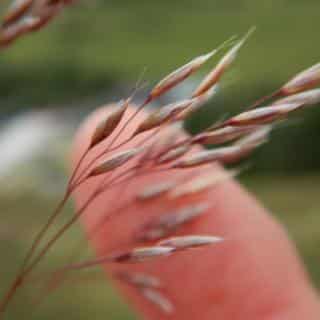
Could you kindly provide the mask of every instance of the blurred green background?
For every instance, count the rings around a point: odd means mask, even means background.
[[[319,27],[319,2],[315,0],[267,0],[263,1],[245,0],[210,0],[124,1],[83,1],[67,10],[43,31],[20,40],[8,49],[1,53],[0,62],[1,110],[7,111],[52,105],[76,105],[86,98],[93,98],[108,91],[115,85],[121,83],[134,83],[146,66],[145,78],[152,83],[168,72],[195,56],[210,50],[234,34],[242,35],[252,26],[257,26],[257,31],[242,51],[236,65],[224,80],[224,87],[213,107],[207,109],[200,119],[213,119],[206,116],[208,111],[214,115],[242,108],[255,99],[277,88],[298,72],[319,61],[319,51],[320,45],[317,40]],[[315,109],[300,116],[304,123],[277,132],[279,136],[265,151],[259,159],[259,166],[264,169],[288,170],[293,172],[320,169],[320,149],[315,147],[315,142],[320,136],[320,110]]]
[[[220,93],[214,101],[192,119],[189,129],[196,130],[210,123],[226,113],[233,113],[248,105],[257,98],[274,90],[298,72],[320,61],[319,20],[320,4],[319,0],[141,0],[121,0],[97,1],[81,1],[67,10],[42,31],[19,40],[9,48],[0,52],[0,99],[2,124],[30,110],[46,110],[51,107],[62,113],[67,109],[80,121],[81,116],[86,113],[80,110],[97,106],[97,97],[106,104],[104,97],[126,95],[146,66],[145,78],[152,84],[167,73],[191,58],[210,50],[234,34],[242,35],[252,26],[257,26],[257,31],[241,52],[236,64],[223,80]],[[275,213],[288,229],[306,263],[316,286],[320,288],[319,253],[320,241],[319,222],[320,149],[317,144],[320,138],[320,109],[316,107],[307,110],[275,132],[272,141],[254,156],[252,171],[241,180]],[[6,284],[10,279],[32,235],[45,219],[43,212],[54,204],[60,194],[44,195],[36,190],[20,188],[15,185],[7,192],[1,191],[1,237],[0,246],[2,254],[0,272],[1,282]],[[119,307],[120,302],[101,279],[101,275],[95,274],[80,282],[69,285],[56,292],[32,314],[28,315],[28,319],[54,319],[58,317],[72,319],[101,319],[107,316],[111,319],[135,319],[127,307]],[[11,309],[12,319],[19,319],[29,312],[34,286],[30,285],[17,300],[16,307]],[[60,265],[69,247],[67,240],[57,247],[46,265]],[[64,152],[51,167],[50,179],[64,176]],[[38,168],[27,167],[24,185],[33,185]],[[71,242],[82,235],[76,227],[68,236]],[[197,82],[214,63],[210,64],[194,78]],[[69,148],[70,139],[56,148],[64,150]],[[40,158],[41,163],[47,168],[48,159]],[[17,173],[11,173],[12,182],[17,180]],[[4,12],[5,6],[1,3],[0,10]],[[86,290],[74,290],[80,286]],[[1,284],[0,294],[4,288]]]

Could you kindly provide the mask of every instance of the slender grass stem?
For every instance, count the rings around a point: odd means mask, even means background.
[[[259,99],[250,106],[249,107],[247,110],[251,110],[256,108],[261,105],[265,102],[275,98],[279,96],[281,93],[281,91],[279,90],[274,91],[274,92]]]
[[[111,141],[105,150],[104,150],[97,155],[90,161],[89,162],[81,172],[78,178],[74,183],[78,183],[80,179],[83,179],[83,177],[87,172],[90,167],[99,159],[110,152],[116,150],[127,143],[132,140],[132,137],[130,137],[113,148],[112,147],[116,141],[124,131],[127,126],[142,110],[142,109],[152,101],[152,97],[148,97],[137,109],[129,118],[124,124],[119,131]]]

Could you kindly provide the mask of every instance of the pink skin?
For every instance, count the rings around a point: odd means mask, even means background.
[[[141,313],[144,319],[157,320],[161,319],[190,320],[198,319],[205,320],[219,319],[228,320],[285,320],[320,319],[320,306],[317,294],[311,286],[295,249],[288,239],[286,232],[262,206],[235,181],[227,181],[217,187],[197,195],[187,196],[177,201],[168,200],[167,195],[146,203],[135,201],[135,195],[145,187],[161,181],[173,180],[182,174],[181,170],[143,176],[121,186],[106,192],[92,203],[82,218],[82,222],[98,255],[104,255],[112,252],[145,245],[137,243],[135,237],[143,225],[152,218],[192,203],[207,202],[212,206],[204,216],[180,228],[176,234],[181,235],[196,234],[215,235],[225,237],[227,241],[213,246],[185,251],[172,256],[159,258],[139,264],[112,264],[105,267],[107,273],[121,270],[142,272],[158,277],[165,287],[161,291],[174,303],[175,311],[171,314],[166,314],[153,304],[148,301],[134,288],[115,280],[117,287],[128,299],[137,311]],[[91,133],[101,114],[108,112],[111,108],[98,110],[81,129],[77,138],[74,156],[74,163],[79,159],[89,140]],[[128,208],[117,213],[101,230],[93,235],[91,230],[108,209],[121,206],[128,201],[133,201]],[[75,195],[77,206],[81,206],[90,195],[99,178],[94,178],[78,190]],[[134,121],[119,140],[125,139],[138,123]],[[223,170],[218,167],[206,166],[201,171]],[[136,144],[129,143],[126,148]],[[140,120],[144,117],[140,116],[135,120]],[[197,169],[182,172],[192,172]]]

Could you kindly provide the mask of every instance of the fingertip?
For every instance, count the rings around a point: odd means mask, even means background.
[[[210,234],[228,238],[228,242],[207,248],[192,250],[150,262],[135,265],[115,264],[105,266],[108,275],[120,271],[149,274],[158,277],[164,285],[161,294],[173,304],[174,309],[169,315],[136,288],[117,280],[117,285],[133,304],[147,319],[156,320],[169,318],[175,320],[211,320],[215,318],[230,320],[264,319],[317,320],[320,312],[316,296],[308,281],[306,274],[297,256],[294,246],[290,243],[284,230],[256,200],[234,181],[230,180],[197,195],[186,196],[174,201],[165,195],[149,202],[139,202],[136,197],[138,192],[147,186],[169,180],[173,180],[181,175],[180,170],[158,174],[151,174],[129,182],[123,186],[107,191],[90,206],[82,220],[91,243],[99,256],[118,250],[128,249],[150,244],[137,242],[136,234],[142,231],[145,224],[167,213],[176,211],[180,208],[203,202],[209,203],[210,207],[205,215],[193,222],[182,227],[174,233],[179,235],[198,234]],[[77,134],[74,151],[75,164],[88,145],[92,133],[98,120],[112,108],[101,108],[86,120]],[[77,190],[76,201],[79,207],[95,187],[97,183],[93,180]],[[96,224],[116,207],[116,217],[104,225],[98,233],[92,231]],[[123,137],[129,136],[141,118],[137,117],[123,133]],[[134,110],[130,109],[125,117],[129,117]],[[210,167],[210,170],[222,170],[217,167]],[[207,167],[202,169],[202,174],[206,173]],[[121,208],[125,202],[130,205]]]

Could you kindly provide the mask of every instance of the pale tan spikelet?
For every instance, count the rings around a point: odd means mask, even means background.
[[[187,168],[196,167],[205,164],[216,162],[221,162],[225,163],[228,162],[241,152],[241,146],[230,146],[228,147],[219,148],[212,150],[204,150],[193,154],[185,158],[178,161],[172,165],[172,168]]]
[[[164,216],[162,218],[161,225],[169,227],[174,228],[178,227],[187,222],[189,222],[194,219],[202,215],[208,210],[210,206],[208,203],[203,202],[199,203],[198,203],[187,206],[181,209],[177,212],[173,214]]]
[[[156,128],[163,124],[169,120],[174,119],[176,115],[177,115],[184,110],[190,106],[194,101],[193,99],[187,99],[179,102],[173,103],[165,106],[157,110],[152,113],[139,125],[134,134],[135,135],[139,134],[146,131]]]
[[[226,121],[225,125],[234,126],[239,126],[258,125],[271,123],[277,120],[282,119],[287,117],[289,113],[300,108],[303,105],[300,103],[288,103],[290,104],[272,105],[268,106],[246,111]]]
[[[300,103],[304,105],[312,105],[319,104],[320,102],[320,89],[312,89],[314,90],[309,90],[304,92],[292,95],[291,96],[280,99],[274,102],[273,105],[286,104],[296,103]]]
[[[157,164],[165,164],[173,161],[181,157],[187,153],[191,148],[191,145],[187,144],[185,144],[168,151],[159,157],[156,161]]]
[[[122,119],[130,103],[131,99],[127,99],[126,101],[121,101],[116,109],[111,111],[105,118],[101,120],[99,124],[97,126],[91,138],[91,141],[90,148],[94,147],[112,134]]]
[[[177,250],[183,250],[196,247],[206,246],[219,243],[223,241],[223,238],[215,236],[201,235],[188,235],[190,236],[186,236],[174,237],[160,241],[159,244],[161,246],[166,246],[174,248]]]
[[[236,153],[230,156],[226,159],[225,159],[223,163],[226,164],[234,164],[239,162],[244,159],[245,159],[251,155],[254,151],[264,143],[267,141],[265,140],[259,144],[255,144],[241,145],[241,149]]]
[[[209,206],[207,203],[200,203],[196,204],[193,204],[178,210],[177,212],[171,212],[163,215],[157,219],[153,220],[144,227],[138,236],[140,241],[155,241],[167,236],[178,228],[187,223],[190,222],[203,214],[208,210]]]
[[[225,72],[231,65],[237,57],[238,52],[252,33],[254,32],[255,28],[249,29],[249,31],[242,40],[241,40],[228,51],[226,55],[222,58],[218,64],[205,78],[200,84],[194,92],[192,96],[195,97],[202,95],[213,87],[220,79]]]
[[[291,80],[281,88],[280,92],[284,95],[290,95],[301,92],[305,90],[310,89],[320,84],[320,63],[318,63],[310,68],[306,70],[305,70],[297,75]]]
[[[173,123],[169,123],[163,130],[161,134],[157,139],[156,144],[157,144],[156,153],[158,156],[161,155],[172,147],[177,141],[180,136],[181,138],[181,134],[183,130],[183,121],[174,121]]]
[[[34,0],[14,0],[7,12],[3,18],[2,27],[6,27],[11,24],[17,22],[30,8],[31,7]]]
[[[138,200],[144,201],[148,200],[153,199],[162,195],[166,193],[176,185],[178,183],[175,181],[167,181],[165,182],[159,183],[147,186],[137,195]]]
[[[209,101],[214,97],[218,90],[217,89],[217,85],[213,86],[213,87],[203,94],[197,97],[194,98],[196,98],[195,100],[188,108],[177,115],[176,120],[184,120],[186,119],[193,114],[198,111]]]
[[[59,14],[65,5],[63,1],[64,0],[44,0],[40,1],[35,1],[34,5],[33,5],[31,10],[31,14],[40,18],[40,21],[38,25],[34,27],[32,31],[35,31],[40,29],[50,21],[57,15]]]
[[[200,56],[195,58],[191,61],[171,73],[158,83],[152,90],[150,94],[150,98],[154,99],[165,93],[186,79],[195,72],[217,52],[217,48],[209,53]]]
[[[144,148],[134,148],[128,150],[122,151],[103,161],[95,167],[92,170],[89,175],[90,176],[95,176],[109,172],[121,166],[133,158],[144,150]]]
[[[2,30],[0,28],[0,47],[5,46],[9,44],[21,35],[29,32],[39,23],[40,19],[37,17],[28,16],[28,17],[21,18],[18,22],[14,23]]]
[[[234,140],[240,137],[257,129],[258,126],[250,125],[252,126],[245,126],[239,127],[231,126],[227,126],[211,131],[207,131],[199,134],[194,137],[193,136],[192,142],[194,143],[198,143],[206,145],[215,144],[221,144],[229,142]]]
[[[134,273],[122,271],[115,274],[116,277],[121,280],[127,282],[127,283],[138,287],[149,288],[159,288],[162,286],[159,278],[143,273]]]
[[[254,146],[252,147],[258,146],[266,142],[267,141],[272,130],[272,126],[270,125],[264,125],[240,139],[234,144],[236,145],[245,147],[250,146]]]
[[[127,252],[111,256],[107,259],[111,262],[122,263],[136,263],[143,262],[147,260],[154,259],[154,258],[167,256],[174,252],[175,250],[174,248],[166,246],[151,246],[153,247],[149,247],[137,248]]]
[[[157,307],[163,312],[166,314],[172,314],[174,310],[174,307],[171,301],[158,291],[154,289],[150,288],[145,288],[141,290],[141,292],[144,298],[145,298],[152,303]]]
[[[173,198],[178,198],[184,196],[203,192],[208,189],[218,185],[225,181],[233,178],[240,174],[241,170],[237,169],[230,170],[224,171],[219,171],[212,173],[201,174],[201,175],[194,178],[193,179],[175,187],[169,194],[169,197]]]
[[[245,136],[234,143],[233,146],[239,146],[240,148],[239,152],[229,156],[228,159],[226,159],[224,163],[235,163],[247,157],[254,151],[259,147],[268,141],[268,138],[270,133],[272,129],[272,126],[264,126]]]

